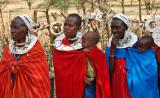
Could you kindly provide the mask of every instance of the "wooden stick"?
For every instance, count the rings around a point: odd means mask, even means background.
[[[142,21],[141,8],[141,4],[142,6],[141,1],[142,0],[138,0],[139,2],[139,20]]]
[[[56,22],[57,18],[54,14],[54,13],[51,12],[51,14]]]
[[[5,27],[3,18],[2,9],[0,7],[0,14],[2,25],[2,32],[5,33]]]
[[[37,23],[37,10],[34,10],[34,22]]]
[[[121,4],[122,8],[122,13],[124,14],[125,13],[124,8],[125,8],[124,5],[124,0],[122,0]]]
[[[51,0],[48,0],[48,6],[45,12],[46,12],[46,14],[47,24],[50,25],[49,11],[51,4]],[[54,78],[50,78],[51,89],[51,93],[50,98],[54,98]],[[50,26],[46,29],[48,29],[50,38],[50,44],[53,44],[53,41],[55,37],[52,35],[50,28]],[[53,53],[53,46],[50,46],[50,51],[52,55]],[[51,62],[52,62],[53,59],[53,57],[49,60],[49,64]],[[51,64],[50,67],[51,69],[53,67],[52,63]]]
[[[62,11],[60,11],[61,14],[64,18],[65,20],[66,17]]]

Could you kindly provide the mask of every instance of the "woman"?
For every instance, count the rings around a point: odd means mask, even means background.
[[[49,98],[50,94],[49,70],[45,55],[45,52],[41,45],[36,36],[31,34],[34,24],[31,18],[26,15],[21,15],[14,18],[11,23],[11,39],[9,45],[6,46],[4,50],[2,59],[0,63],[0,82],[2,86],[0,86],[1,91],[0,94],[0,98]]]
[[[55,73],[56,88],[56,92],[57,98],[86,98],[87,95],[87,98],[110,98],[110,94],[109,77],[109,76],[106,69],[105,71],[106,66],[105,55],[101,52],[96,47],[87,52],[83,51],[82,50],[81,38],[82,34],[83,33],[79,32],[81,24],[81,18],[79,15],[75,14],[71,14],[65,19],[64,23],[63,34],[56,38],[54,44],[53,61]],[[97,78],[91,78],[91,79],[86,77],[87,62],[86,58],[89,58],[92,62],[93,67],[96,74]],[[90,86],[85,86],[85,85],[89,85]]]
[[[136,42],[138,38],[137,37],[134,33],[127,31],[127,28],[128,30],[130,24],[129,23],[129,19],[126,15],[119,13],[114,16],[111,22],[111,31],[113,35],[109,40],[109,44],[107,48],[106,49],[106,53],[107,59],[109,63],[110,76],[111,80],[111,86],[112,98],[131,98],[128,87],[127,82],[126,62],[125,56],[126,58],[126,52],[128,48],[133,46]]]

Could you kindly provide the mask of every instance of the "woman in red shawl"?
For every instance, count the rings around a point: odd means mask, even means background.
[[[21,15],[14,18],[11,23],[11,39],[9,45],[6,45],[5,49],[4,50],[2,58],[0,62],[0,98],[49,98],[50,94],[50,93],[49,70],[45,55],[45,52],[40,43],[35,35],[31,34],[34,24],[31,18],[25,15]]]
[[[53,60],[55,74],[56,88],[56,92],[57,98],[86,98],[85,96],[93,96],[88,98],[110,98],[110,90],[109,79],[109,75],[106,69],[106,61],[104,53],[101,51],[96,47],[93,48],[86,52],[87,51],[82,51],[82,47],[81,40],[82,33],[77,31],[80,30],[81,22],[81,18],[79,15],[75,14],[71,14],[65,19],[64,24],[63,31],[64,33],[56,38],[54,43]],[[97,77],[93,80],[94,79],[88,79],[86,76],[87,62],[87,58],[91,60],[96,76]],[[90,84],[89,87],[85,85]],[[87,89],[85,88],[89,89],[91,90],[85,90]]]

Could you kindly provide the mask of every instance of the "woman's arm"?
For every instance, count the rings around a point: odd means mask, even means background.
[[[115,54],[114,50],[115,52],[114,48],[113,50],[110,50],[109,59],[109,66],[110,64],[109,69],[110,78],[112,79],[112,75],[114,66]]]
[[[112,40],[111,43],[110,51],[109,56],[109,66],[110,64],[109,69],[110,79],[112,79],[112,75],[114,68],[115,54],[115,52],[118,41],[117,35],[115,35]]]

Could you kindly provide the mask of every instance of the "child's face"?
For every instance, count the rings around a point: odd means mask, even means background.
[[[82,47],[84,48],[88,48],[92,46],[92,42],[90,37],[85,34],[82,36]]]

